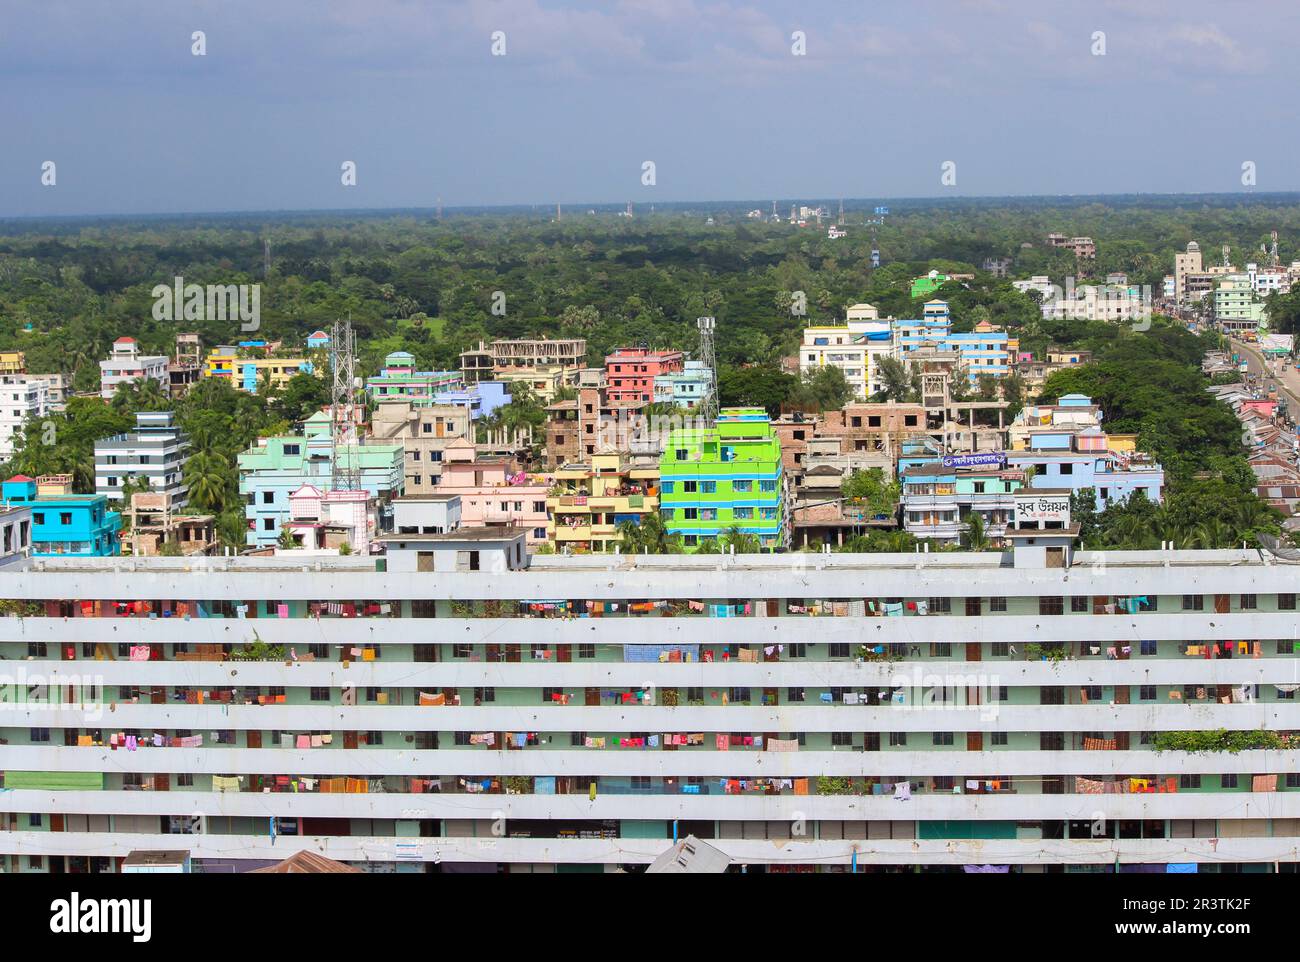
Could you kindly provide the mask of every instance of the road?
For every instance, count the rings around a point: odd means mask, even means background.
[[[1234,339],[1228,339],[1233,351],[1245,358],[1248,366],[1248,373],[1258,376],[1266,391],[1269,384],[1278,383],[1279,391],[1287,396],[1289,412],[1293,418],[1300,412],[1300,375],[1291,364],[1290,369],[1280,375],[1272,373],[1278,366],[1276,362],[1266,360],[1256,345]]]

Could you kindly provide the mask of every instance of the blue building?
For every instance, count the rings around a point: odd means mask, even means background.
[[[921,347],[957,353],[972,385],[983,375],[1002,377],[1010,373],[1013,355],[1011,339],[1007,333],[984,323],[975,331],[967,333],[952,333],[948,303],[933,299],[925,304],[923,318],[893,321],[894,343],[901,359],[906,360],[909,354]]]
[[[317,330],[307,337],[306,342],[308,349],[324,349],[329,347],[330,341],[330,336],[325,332],[321,330]]]
[[[700,361],[686,360],[684,370],[657,375],[654,380],[654,399],[656,403],[669,403],[679,407],[692,407],[699,403],[707,394],[712,384],[713,376],[712,371]]]
[[[328,426],[316,420],[306,422],[304,436],[279,436],[259,439],[253,447],[237,456],[240,494],[245,497],[245,516],[248,528],[247,542],[250,547],[271,547],[277,543],[290,512],[289,496],[307,484],[326,490],[331,485],[334,450]],[[356,467],[361,488],[381,503],[381,513],[389,501],[402,493],[404,448],[401,443],[391,444],[359,444],[339,450],[345,466]]]
[[[502,382],[488,381],[481,381],[469,387],[442,391],[434,395],[432,404],[452,405],[469,409],[471,421],[487,416],[511,401],[507,383]]]
[[[31,510],[31,539],[33,556],[114,556],[120,553],[119,533],[121,526],[120,514],[109,509],[108,499],[103,495],[80,495],[71,493],[71,477],[66,475],[43,477],[38,481],[22,475],[17,475],[4,482],[2,488],[3,499],[9,505],[28,505]]]
[[[1033,470],[1030,487],[1034,489],[1070,490],[1072,494],[1088,488],[1095,490],[1096,506],[1100,511],[1112,502],[1125,500],[1140,489],[1151,502],[1162,501],[1164,478],[1163,467],[1139,451],[1128,454],[1106,450],[1041,450],[1005,452],[1007,466]]]

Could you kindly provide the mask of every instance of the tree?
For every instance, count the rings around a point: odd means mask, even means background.
[[[683,549],[680,536],[669,532],[658,514],[646,514],[640,517],[640,522],[626,521],[620,522],[616,530],[620,533],[622,550],[629,553],[670,554],[682,553]]]
[[[882,386],[881,394],[884,400],[899,402],[915,400],[918,394],[914,389],[914,379],[907,363],[887,356],[881,356],[876,361],[879,380]]]
[[[819,368],[814,372],[806,372],[800,381],[793,385],[787,399],[789,405],[797,409],[823,411],[840,409],[854,397],[853,389],[848,383],[842,371],[836,366],[828,365]]]
[[[986,535],[984,517],[977,511],[971,510],[967,516],[967,524],[966,531],[962,536],[962,545],[972,551],[986,551],[992,544]]]
[[[758,537],[754,534],[741,531],[736,525],[728,528],[720,539],[721,547],[726,553],[745,554],[752,554],[759,553],[762,549],[761,543]]]
[[[786,400],[797,382],[793,376],[773,368],[756,366],[745,368],[724,367],[718,381],[719,395],[722,406],[762,406],[771,417],[779,416],[782,403]]]
[[[300,545],[290,529],[286,526],[282,526],[277,542],[279,548],[287,550],[298,548]]]
[[[862,507],[872,519],[892,516],[897,509],[900,499],[900,484],[895,480],[886,478],[882,469],[877,467],[866,471],[855,470],[841,482],[841,494],[847,505]]]

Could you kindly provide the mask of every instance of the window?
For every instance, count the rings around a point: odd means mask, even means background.
[[[995,746],[1006,746],[1008,743],[1008,732],[996,731],[991,733],[991,743]]]
[[[1202,611],[1204,608],[1204,597],[1200,595],[1182,595],[1182,610],[1187,611]]]
[[[733,492],[748,493],[752,491],[752,480],[735,480],[733,483]]]
[[[1296,593],[1279,593],[1277,596],[1277,606],[1278,610],[1283,610],[1292,611],[1296,610]]]
[[[716,481],[702,481],[700,484],[700,493],[716,493]]]
[[[40,743],[46,743],[50,741],[50,732],[49,728],[31,728],[29,733],[30,735],[30,740],[33,744]]]
[[[1040,615],[1059,615],[1063,614],[1063,599],[1058,596],[1045,596],[1039,598],[1039,611]]]
[[[1235,773],[1225,773],[1220,776],[1221,784],[1221,788],[1228,789],[1234,789],[1238,787],[1238,775]]]
[[[759,491],[763,493],[771,493],[776,491],[776,480],[760,480],[759,485]]]
[[[805,689],[801,687],[791,687],[787,689],[787,702],[794,703],[801,703],[805,701],[806,695]]]
[[[1009,657],[1009,643],[1005,642],[991,642],[990,648],[992,657]]]
[[[953,732],[934,732],[932,735],[932,744],[935,746],[949,746],[953,745]]]
[[[330,696],[328,687],[312,687],[310,690],[310,699],[313,701],[324,701],[328,702]]]
[[[1071,596],[1071,609],[1072,613],[1085,613],[1089,611],[1089,600],[1087,596]]]
[[[891,732],[889,735],[889,745],[892,747],[905,747],[907,744],[907,732]]]
[[[1007,601],[1005,597],[991,597],[989,600],[989,607],[991,612],[1000,612],[1005,613],[1007,610]]]
[[[274,504],[274,491],[264,491],[262,494],[262,504]]]
[[[829,657],[834,658],[841,658],[849,656],[849,643],[831,643],[829,646]]]
[[[833,747],[852,747],[852,733],[836,731],[831,733],[831,742]]]
[[[733,518],[737,520],[749,520],[753,518],[753,507],[736,507],[733,511]]]
[[[998,687],[997,692],[997,701],[1002,702],[1007,702],[1009,699],[1009,691],[1008,686],[1003,685]]]
[[[697,493],[698,489],[698,483],[694,481],[683,481],[683,493]]]
[[[1040,705],[1064,705],[1064,688],[1060,686],[1040,686]]]
[[[1156,690],[1156,686],[1152,685],[1141,685],[1139,691],[1139,699],[1143,701],[1151,701],[1156,699],[1157,695]]]
[[[595,658],[595,645],[591,643],[583,643],[578,645],[578,657],[582,659],[591,659]]]
[[[474,691],[475,704],[490,703],[495,701],[495,687],[476,687]]]
[[[1187,789],[1199,789],[1201,786],[1201,775],[1197,774],[1182,774],[1180,777],[1180,788]]]
[[[1240,610],[1255,610],[1257,606],[1257,598],[1255,594],[1242,594],[1240,597]]]

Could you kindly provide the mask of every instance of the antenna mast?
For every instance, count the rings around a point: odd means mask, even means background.
[[[355,338],[350,321],[336,321],[331,330],[330,349],[330,364],[332,376],[331,409],[331,484],[332,490],[360,490],[360,477],[359,454],[356,442],[355,369]]]
[[[718,413],[719,403],[717,385],[716,359],[714,338],[715,318],[711,316],[697,318],[697,325],[699,332],[699,358],[708,371],[709,382],[706,392],[699,405],[699,413],[709,425],[715,424]]]

